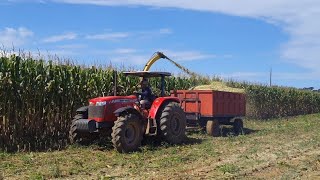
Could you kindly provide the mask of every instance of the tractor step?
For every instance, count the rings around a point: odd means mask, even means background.
[[[186,127],[186,130],[189,131],[194,131],[202,129],[201,128],[197,126],[198,127],[194,126],[190,126]]]
[[[146,132],[145,134],[150,136],[154,136],[157,135],[157,127],[156,120],[154,119],[148,119],[148,122]]]
[[[184,113],[186,114],[186,118],[189,120],[192,120],[197,121],[201,118],[199,118],[199,113],[195,112],[187,112],[189,113]]]

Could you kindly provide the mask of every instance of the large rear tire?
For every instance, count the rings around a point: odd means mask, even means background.
[[[179,144],[183,142],[185,140],[186,136],[185,134],[186,130],[186,118],[185,114],[183,110],[178,103],[174,102],[168,102],[164,107],[161,113],[160,120],[159,119],[160,129],[160,133],[161,137],[163,137],[166,142],[173,144]]]
[[[127,114],[119,116],[112,129],[112,142],[114,147],[118,152],[122,153],[126,153],[130,152],[137,151],[141,145],[141,143],[143,136],[142,127],[142,123],[138,116],[134,114]]]
[[[209,120],[208,122],[207,120],[206,128],[207,134],[211,136],[216,137],[220,136],[221,132],[220,134],[220,124],[218,120]]]

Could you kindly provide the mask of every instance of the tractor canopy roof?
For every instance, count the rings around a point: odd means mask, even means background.
[[[152,77],[156,77],[171,76],[171,73],[167,72],[158,72],[142,71],[135,71],[131,72],[122,72],[126,75],[136,76],[141,77],[145,77],[147,78]]]

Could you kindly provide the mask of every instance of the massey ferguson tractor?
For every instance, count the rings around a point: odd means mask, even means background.
[[[91,142],[100,135],[108,134],[111,130],[111,136],[113,145],[116,150],[123,153],[135,151],[140,147],[143,136],[156,136],[161,137],[167,142],[171,144],[177,144],[182,143],[185,137],[186,125],[186,114],[180,106],[180,100],[176,97],[165,97],[165,77],[172,74],[165,72],[159,72],[139,71],[137,72],[125,72],[124,75],[137,76],[143,79],[158,77],[161,78],[160,96],[159,97],[152,94],[152,98],[148,100],[142,99],[142,94],[138,92],[134,95],[126,96],[114,96],[100,97],[89,100],[89,106],[82,107],[77,110],[77,115],[75,116],[70,129],[69,136],[71,143],[82,143]]]
[[[124,72],[125,75],[137,76],[144,80],[154,77],[161,77],[160,97],[150,94],[151,98],[145,99],[143,91],[134,95],[126,96],[114,96],[100,97],[89,100],[89,105],[78,109],[77,114],[72,122],[69,134],[71,143],[84,143],[91,142],[99,136],[104,137],[111,134],[113,146],[120,152],[127,152],[136,151],[139,147],[144,136],[154,136],[161,137],[167,142],[173,144],[178,144],[184,141],[185,136],[186,126],[191,127],[201,127],[206,130],[209,135],[214,136],[221,136],[221,125],[229,125],[233,126],[234,134],[238,135],[243,133],[243,118],[246,112],[246,102],[245,95],[241,93],[237,93],[209,90],[172,90],[169,97],[165,97],[165,77],[172,74],[165,72],[150,72],[149,69],[157,60],[163,58],[168,60],[187,73],[191,75],[196,75],[167,57],[163,53],[157,52],[151,58],[144,67],[143,71],[133,72]]]

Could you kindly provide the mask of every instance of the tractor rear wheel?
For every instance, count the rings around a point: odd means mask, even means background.
[[[129,153],[127,152],[137,151],[141,144],[142,139],[143,135],[142,129],[142,125],[141,121],[137,115],[133,114],[127,114],[119,116],[112,129],[112,135],[111,133],[112,138],[112,142],[114,147],[118,152],[123,153]]]
[[[235,135],[238,135],[243,134],[243,120],[241,119],[235,119],[233,125],[233,127]]]
[[[165,105],[163,109],[161,114],[159,123],[160,125],[160,134],[164,139],[167,142],[173,144],[177,144],[181,143],[185,140],[186,134],[185,136],[186,128],[186,118],[185,114],[183,110],[178,103],[174,102],[169,102],[169,103]]]
[[[206,128],[207,134],[211,136],[216,137],[220,136],[220,124],[218,120],[209,120],[208,122],[207,120]]]

